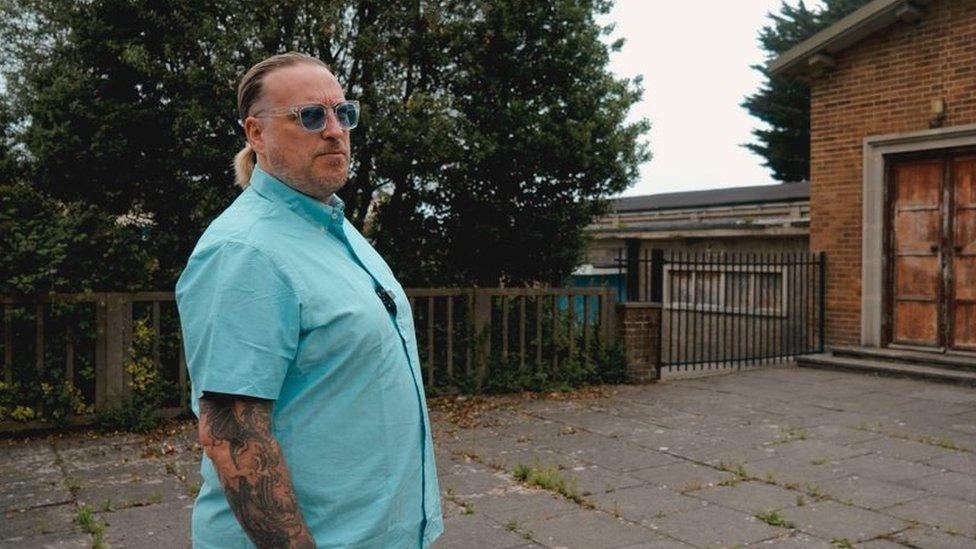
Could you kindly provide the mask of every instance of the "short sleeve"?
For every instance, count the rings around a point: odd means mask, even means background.
[[[192,388],[193,409],[197,411],[197,399],[206,391],[249,396],[273,400],[277,399],[286,374],[297,353],[300,330],[300,302],[295,291],[282,271],[267,254],[248,244],[230,241],[194,252],[176,286],[176,296],[184,342],[184,350]]]

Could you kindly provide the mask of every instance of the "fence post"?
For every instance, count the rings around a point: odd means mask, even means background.
[[[96,345],[96,408],[101,409],[118,404],[129,394],[128,374],[125,370],[125,364],[128,357],[128,350],[131,343],[132,321],[132,302],[126,295],[119,293],[108,293],[96,303],[97,340]]]
[[[477,384],[478,390],[482,387],[491,353],[491,316],[492,310],[491,293],[486,290],[477,288],[472,290],[474,303],[474,323],[477,366]]]
[[[818,352],[823,353],[825,349],[825,313],[826,291],[825,272],[826,274],[826,254],[822,250],[819,254],[819,323],[818,327],[819,335],[819,341]]]
[[[618,319],[617,324],[619,341],[623,344],[628,372],[633,381],[638,383],[652,381],[658,378],[660,360],[659,356],[661,344],[659,337],[659,325],[661,321],[661,303],[637,302],[624,302],[617,304]]]
[[[640,239],[627,239],[626,244],[626,292],[625,301],[641,301],[640,291],[641,287],[640,282],[641,275],[640,260]]]

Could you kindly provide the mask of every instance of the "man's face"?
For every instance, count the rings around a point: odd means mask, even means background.
[[[343,186],[347,180],[350,156],[349,132],[341,129],[334,113],[328,111],[325,129],[318,131],[306,131],[297,119],[288,116],[249,118],[245,121],[245,131],[257,155],[261,168],[299,190],[324,201]],[[252,110],[252,114],[271,109],[316,103],[332,106],[345,100],[343,91],[336,78],[323,67],[305,62],[273,71],[264,77],[262,97]]]

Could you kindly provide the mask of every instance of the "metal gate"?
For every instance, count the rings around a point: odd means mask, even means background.
[[[672,371],[739,368],[743,366],[770,363],[789,357],[823,351],[825,279],[825,254],[769,253],[716,253],[668,252],[654,248],[637,257],[617,258],[622,280],[626,280],[626,288],[620,288],[629,300],[661,303],[660,342],[658,372],[666,368]]]

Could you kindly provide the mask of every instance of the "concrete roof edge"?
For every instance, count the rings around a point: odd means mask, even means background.
[[[932,0],[874,0],[768,62],[767,67],[772,74],[784,74],[805,69],[804,61],[819,53],[836,53],[897,20],[896,12],[902,5],[910,3],[924,7],[930,4]]]

